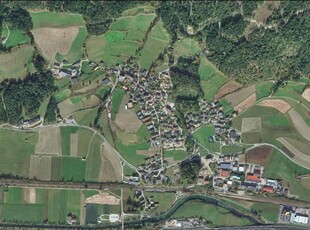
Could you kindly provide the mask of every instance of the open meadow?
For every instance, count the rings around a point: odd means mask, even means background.
[[[307,178],[303,178],[295,182],[289,190],[291,194],[297,196],[297,199],[308,202],[310,202],[309,191],[310,193],[310,179],[308,176]]]
[[[219,90],[223,85],[229,81],[229,79],[221,72],[210,62],[205,58],[207,57],[201,57],[200,64],[198,71],[200,77],[201,83],[202,88],[204,93],[204,97],[209,100],[213,100]]]
[[[20,78],[25,76],[27,71],[32,68],[31,65],[31,59],[33,55],[34,51],[33,47],[29,45],[23,45],[19,47],[21,48],[15,48],[9,53],[1,53],[0,56],[0,81],[1,81],[6,78]]]
[[[128,58],[136,54],[136,50],[142,45],[145,35],[155,17],[155,14],[142,14],[138,14],[133,16],[124,16],[119,18],[111,24],[110,29],[104,34],[88,38],[86,42],[86,47],[88,55],[90,60],[97,62],[104,61],[108,65],[113,65],[127,61]]]
[[[180,41],[176,43],[175,42],[174,51],[174,56],[176,62],[180,56],[193,56],[199,52],[200,50],[199,44],[196,40],[189,38],[185,38]]]
[[[199,144],[203,146],[202,148],[205,148],[212,152],[220,152],[220,143],[218,142],[210,142],[208,139],[208,137],[215,135],[215,130],[214,126],[209,125],[205,125],[200,128],[193,133],[194,138],[196,139]]]
[[[139,63],[143,69],[148,69],[151,67],[152,63],[156,61],[159,56],[164,50],[167,46],[170,38],[169,35],[164,28],[163,25],[162,21],[158,21],[151,30],[145,43],[142,49],[137,58]]]

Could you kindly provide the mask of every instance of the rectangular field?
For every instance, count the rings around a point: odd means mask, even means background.
[[[82,16],[77,14],[65,14],[46,11],[44,12],[36,12],[30,13],[30,15],[32,19],[33,24],[33,28],[44,27],[60,27],[81,26],[85,26],[85,23]]]
[[[38,133],[39,133],[39,138],[38,142],[36,146],[35,153],[41,155],[57,155],[55,156],[61,155],[61,142],[60,129],[57,127],[53,127],[55,128],[48,128],[40,129]]]

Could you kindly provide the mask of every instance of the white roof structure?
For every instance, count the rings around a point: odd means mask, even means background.
[[[294,222],[303,224],[307,224],[308,222],[309,217],[304,216],[302,215],[296,214],[292,214],[291,217],[291,222]]]
[[[109,221],[112,223],[119,221],[119,215],[117,214],[110,214],[109,217]]]

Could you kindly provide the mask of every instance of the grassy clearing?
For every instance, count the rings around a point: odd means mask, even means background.
[[[310,178],[304,178],[300,180],[294,183],[295,184],[291,187],[290,192],[291,193],[294,195],[297,195],[299,200],[310,202],[309,191],[310,193]]]
[[[77,14],[66,14],[51,12],[48,11],[44,12],[36,12],[30,13],[30,15],[32,19],[33,24],[33,28],[46,27],[60,27],[81,26],[85,26],[85,23],[82,16]]]
[[[123,96],[125,95],[125,91],[119,88],[115,88],[112,95],[112,103],[111,116],[112,120],[115,120],[116,116],[117,112],[118,113],[122,100]]]
[[[176,43],[175,47],[174,48],[174,52],[175,60],[176,60],[181,56],[193,56],[199,52],[200,48],[198,42],[193,39],[189,38],[185,38],[180,41],[181,42]]]
[[[13,131],[4,129],[0,129],[0,150],[1,154],[0,167],[0,174],[5,173],[15,175],[23,176],[27,177],[28,176],[30,156],[32,154],[35,152],[35,146],[38,140],[38,136],[37,132],[31,132]]]
[[[252,146],[253,145],[247,145],[241,146],[243,145],[239,146],[241,145],[226,145],[228,146],[223,146],[222,149],[221,153],[225,155],[228,155],[242,152],[243,150]]]
[[[119,18],[116,22],[112,24],[110,29],[112,30],[119,31],[127,31],[136,30],[145,32],[148,30],[151,23],[154,19],[155,18],[155,14],[140,14],[133,17],[123,17]]]
[[[83,125],[88,126],[94,123],[94,121],[97,115],[97,108],[93,109],[81,111],[74,113],[73,117],[78,124],[82,124]]]
[[[101,162],[102,164],[101,157],[101,145],[103,142],[102,138],[97,134],[96,134],[92,140],[91,144],[86,160],[86,172],[85,179],[88,181],[98,181],[101,167]]]
[[[66,89],[56,94],[55,95],[56,102],[59,103],[65,100],[70,96],[71,92],[71,91],[70,89]]]
[[[158,21],[152,29],[148,36],[148,38],[144,46],[144,47],[138,57],[138,61],[142,68],[149,69],[152,63],[158,58],[160,53],[164,53],[163,52],[165,48],[168,44],[170,38],[168,33],[164,29],[162,21]]]
[[[292,182],[295,178],[295,176],[305,174],[309,174],[310,170],[305,169],[298,165],[293,162],[281,153],[276,149],[270,154],[269,160],[266,167],[264,171],[264,175],[263,176],[268,178],[281,179],[287,182]]]
[[[105,95],[110,91],[111,87],[112,86],[104,86],[100,88],[96,91],[96,92],[99,97],[103,97]]]
[[[123,172],[124,176],[131,176],[134,174],[132,173],[137,173],[137,172],[128,166],[126,165],[124,165],[123,168]]]
[[[44,116],[46,112],[47,107],[50,100],[50,97],[48,97],[44,100],[43,101],[40,106],[37,113],[43,117],[44,117]]]
[[[24,33],[24,32],[17,28],[11,27],[10,29],[9,27],[10,33],[10,34],[5,44],[6,47],[15,47],[15,46],[27,43],[31,42],[30,41],[30,37]]]
[[[267,82],[262,82],[258,84],[255,85],[256,91],[256,99],[258,100],[262,98],[267,97],[271,94],[271,88],[273,84],[271,81],[265,81]]]
[[[168,151],[165,151],[164,153],[164,157],[171,157],[176,161],[182,160],[186,158],[188,155],[188,153],[186,151],[182,150],[172,150]]]
[[[232,214],[227,210],[216,206],[211,204],[206,204],[199,201],[191,201],[186,203],[182,206],[173,214],[172,218],[177,218],[192,217],[199,216],[203,218],[212,222],[211,226],[213,227],[220,226],[237,226],[250,225],[251,223],[250,221],[244,218],[240,218]]]
[[[29,69],[31,68],[31,59],[33,55],[34,49],[32,46],[28,45],[24,45],[19,48],[17,48],[13,49],[10,53],[4,53],[0,54],[0,81],[1,81],[6,78],[17,78],[24,77]]]
[[[214,126],[205,125],[200,128],[193,133],[194,138],[203,146],[212,152],[220,152],[220,143],[218,142],[209,142],[207,137],[215,135],[215,133]]]
[[[102,126],[102,131],[104,136],[107,140],[112,146],[114,145],[113,140],[113,135],[110,128],[109,127],[109,122],[107,117],[107,113],[104,111],[100,117],[99,122],[98,122],[100,126],[101,128]]]
[[[200,76],[202,88],[204,92],[204,97],[209,100],[213,100],[214,97],[222,85],[223,85],[229,81],[230,80],[211,63],[205,58],[207,57],[202,57],[200,61],[200,65],[198,71],[198,72]]]
[[[126,160],[130,163],[134,165],[140,165],[144,163],[145,161],[145,156],[136,154],[136,150],[145,150],[149,149],[150,145],[146,142],[138,144],[126,145],[123,144],[119,141],[121,140],[116,140],[116,147],[122,156]]]

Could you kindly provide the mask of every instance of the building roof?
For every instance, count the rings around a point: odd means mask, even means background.
[[[226,178],[230,177],[230,171],[225,170],[221,170],[220,172],[220,176]]]
[[[247,175],[246,178],[247,181],[250,181],[261,182],[261,179],[259,177],[252,175]]]
[[[264,186],[262,189],[262,191],[270,193],[274,193],[275,192],[273,187],[271,186]]]

